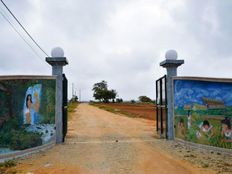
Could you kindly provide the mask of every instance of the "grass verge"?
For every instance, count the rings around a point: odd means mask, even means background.
[[[4,163],[0,163],[0,174],[15,174],[18,172],[12,167],[15,167],[17,165],[16,161],[12,160],[8,160],[10,161],[5,161]]]
[[[68,120],[71,120],[72,118],[72,116],[75,111],[75,110],[79,104],[79,102],[69,102],[68,105]]]

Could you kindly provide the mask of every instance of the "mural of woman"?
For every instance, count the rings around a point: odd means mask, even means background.
[[[24,110],[24,124],[32,124],[30,125],[38,124],[40,120],[39,117],[39,113],[40,103],[41,93],[42,85],[41,84],[37,84],[29,87],[28,88],[25,95]]]
[[[28,94],[26,97],[26,115],[25,124],[31,124],[31,116],[30,112],[33,102],[32,103],[32,98],[31,94]]]
[[[231,142],[232,144],[232,135],[231,122],[229,118],[225,118],[225,119],[221,121],[222,127],[221,135],[223,138],[223,140],[221,141],[226,142]]]

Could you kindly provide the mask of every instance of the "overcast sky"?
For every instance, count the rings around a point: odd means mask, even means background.
[[[189,76],[199,76],[222,77],[232,78],[232,13],[231,15],[232,4],[231,0],[138,0],[35,0],[5,0],[5,2],[44,50],[49,54],[53,47],[60,46],[64,49],[65,55],[69,61],[69,65],[64,68],[65,73],[68,78],[71,92],[71,84],[74,83],[77,91],[81,88],[83,101],[92,99],[92,87],[94,83],[103,80],[108,82],[109,88],[116,89],[120,97],[126,100],[136,99],[141,95],[146,95],[154,99],[155,97],[155,80],[164,74],[165,70],[158,65],[164,58],[165,52],[170,49],[174,49],[178,51],[179,59],[185,59],[185,64],[180,67],[178,71],[178,75]],[[40,54],[41,60],[34,53],[23,41],[4,19],[0,14],[0,75],[27,74],[51,75],[51,68],[45,61],[45,56],[31,43],[36,51]],[[1,4],[0,11],[7,16],[22,34],[23,33]]]

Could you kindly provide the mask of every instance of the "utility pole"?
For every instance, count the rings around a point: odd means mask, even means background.
[[[74,83],[72,83],[72,99],[74,96]]]
[[[81,103],[81,89],[79,89],[79,100]]]

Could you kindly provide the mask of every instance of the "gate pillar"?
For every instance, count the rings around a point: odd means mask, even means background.
[[[56,84],[56,106],[55,116],[56,134],[56,143],[59,144],[63,142],[63,66],[67,65],[68,63],[67,59],[64,56],[64,52],[61,48],[57,47],[53,49],[51,53],[52,57],[46,57],[46,62],[52,66],[52,75],[56,76],[57,77]]]
[[[165,56],[166,60],[162,61],[159,65],[165,68],[166,68],[167,72],[167,111],[168,109],[167,118],[167,139],[169,140],[173,140],[174,138],[174,126],[173,109],[174,111],[173,105],[174,101],[173,100],[172,90],[173,86],[172,81],[172,77],[177,76],[177,68],[184,63],[184,60],[177,60],[177,52],[174,50],[170,50],[166,52]]]

